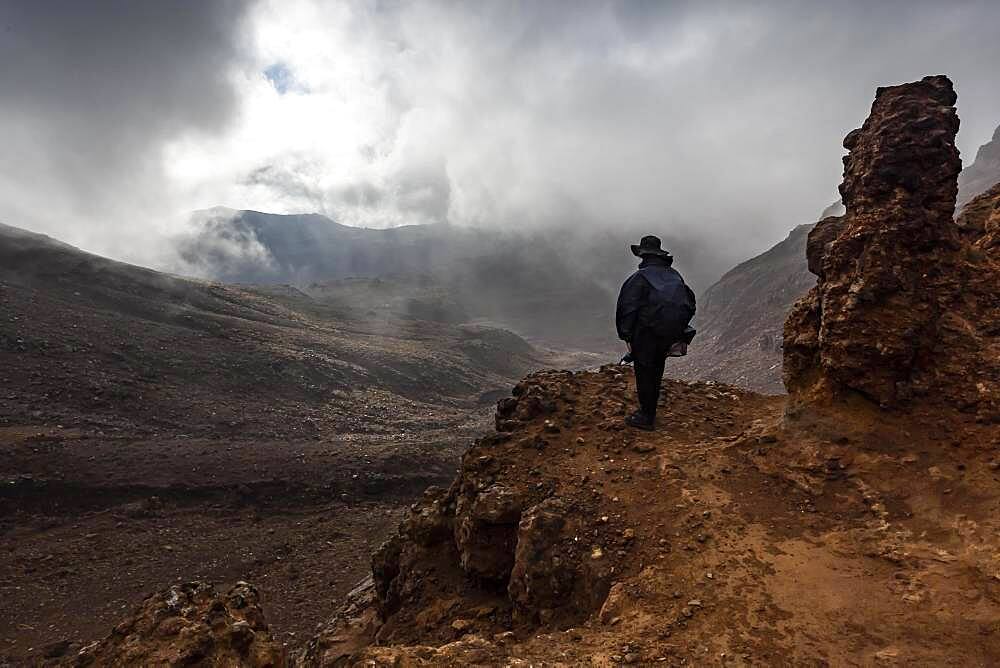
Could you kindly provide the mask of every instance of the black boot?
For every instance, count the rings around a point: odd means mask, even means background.
[[[641,411],[637,411],[625,420],[626,424],[631,427],[647,431],[654,431],[654,419],[650,417]]]

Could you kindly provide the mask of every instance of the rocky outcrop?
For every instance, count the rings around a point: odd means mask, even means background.
[[[291,661],[302,666],[374,665],[507,665],[517,644],[542,634],[581,638],[581,629],[597,624],[609,629],[634,616],[634,598],[607,600],[611,586],[655,557],[636,552],[644,540],[664,560],[672,533],[661,525],[671,514],[647,516],[658,528],[642,526],[647,508],[632,497],[635,485],[675,479],[676,471],[638,432],[625,430],[623,420],[632,399],[631,374],[615,364],[580,373],[545,371],[527,377],[496,408],[496,432],[478,439],[464,455],[458,474],[449,489],[430,488],[372,558],[372,584],[360,587],[327,625]],[[705,413],[721,404],[729,411],[749,410],[757,398],[722,386],[665,381],[664,395],[676,396],[676,407],[663,409],[672,437],[709,441],[724,433],[732,443],[733,417],[705,417]],[[611,652],[633,655],[632,664],[639,660],[638,648]],[[681,498],[672,495],[667,507],[676,508]],[[699,507],[696,515],[703,520],[709,513]],[[682,585],[670,579],[671,592]],[[577,665],[565,655],[562,663]]]
[[[822,261],[831,243],[842,233],[844,225],[844,216],[827,217],[818,222],[809,232],[806,244],[807,270],[816,276],[823,276]]]
[[[797,226],[788,237],[764,253],[742,263],[728,272],[699,297],[699,310],[695,325],[700,330],[688,357],[669,361],[668,373],[680,378],[721,381],[768,393],[778,393],[784,390],[782,375],[782,326],[796,301],[805,295],[815,284],[815,277],[822,272],[821,261],[825,247],[840,233],[840,229],[830,223],[842,222],[846,210],[839,200],[824,209],[817,224]],[[961,172],[958,179],[959,189],[958,206],[975,209],[971,200],[1000,182],[1000,127],[992,141],[980,148],[976,161]],[[991,200],[978,199],[979,205]]]
[[[957,201],[958,207],[961,208],[1000,181],[1000,125],[995,130],[991,141],[980,147],[974,161],[961,174],[958,181],[959,189]]]
[[[472,621],[484,616],[510,618],[514,623],[545,624],[576,619],[599,607],[607,592],[611,558],[595,555],[577,540],[593,516],[591,495],[559,493],[560,482],[540,476],[536,462],[544,458],[551,441],[574,420],[574,376],[567,372],[546,371],[531,376],[515,387],[512,397],[499,402],[496,419],[498,432],[478,440],[463,456],[460,473],[449,490],[431,489],[413,508],[396,533],[373,557],[374,587],[383,624],[378,636],[382,641],[406,640],[398,634],[418,616],[424,628],[435,628],[442,641],[454,635],[455,609],[436,610],[425,604],[429,597],[449,599],[441,590],[477,604],[458,616]],[[461,624],[463,632],[476,627],[476,621]],[[557,412],[563,417],[558,424],[547,417]]]
[[[372,578],[367,578],[351,591],[339,605],[334,615],[305,646],[291,655],[289,665],[303,668],[309,666],[338,666],[353,665],[358,655],[366,649],[373,639],[378,623],[376,612],[376,595]]]
[[[137,612],[116,626],[106,638],[83,648],[69,664],[79,666],[197,665],[235,668],[239,666],[275,667],[285,665],[285,654],[281,645],[272,638],[260,607],[257,589],[246,583],[238,583],[224,595],[220,595],[208,584],[195,582],[176,586],[147,598]]]
[[[982,419],[999,419],[997,382],[999,378],[996,323],[998,269],[995,257],[973,253],[952,219],[961,163],[954,140],[959,126],[952,83],[944,76],[933,76],[914,83],[879,89],[870,115],[862,127],[848,134],[843,145],[848,149],[841,192],[847,211],[842,221],[831,219],[814,230],[809,243],[809,264],[820,279],[815,287],[795,305],[785,324],[784,378],[787,389],[799,401],[823,400],[855,393],[886,407],[904,406],[916,401],[941,402],[978,413]]]

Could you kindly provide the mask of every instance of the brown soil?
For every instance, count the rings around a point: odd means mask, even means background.
[[[378,632],[379,645],[354,656],[356,663],[375,658],[387,665],[499,665],[517,659],[532,665],[952,665],[994,665],[1000,661],[1000,571],[997,510],[1000,505],[996,431],[955,416],[885,414],[865,404],[827,408],[820,417],[804,414],[783,420],[785,399],[751,394],[725,386],[668,382],[658,433],[619,430],[618,421],[631,402],[632,381],[614,367],[601,372],[530,378],[525,384],[549,384],[555,410],[522,423],[509,438],[487,438],[467,452],[459,484],[474,485],[483,472],[474,463],[487,456],[502,464],[494,477],[529,498],[537,488],[566,505],[566,521],[580,523],[574,537],[559,537],[565,568],[585,579],[597,560],[611,567],[610,595],[592,608],[568,607],[533,622],[518,622],[505,589],[476,586],[440,548],[426,548],[434,560],[415,560],[403,601]],[[543,438],[543,450],[521,446]],[[553,434],[545,420],[562,426]]]

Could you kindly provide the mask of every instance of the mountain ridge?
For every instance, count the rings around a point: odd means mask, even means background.
[[[972,163],[962,171],[959,177],[959,192],[957,200],[957,210],[961,209],[975,197],[1000,182],[1000,125],[995,130],[990,141],[980,146]]]

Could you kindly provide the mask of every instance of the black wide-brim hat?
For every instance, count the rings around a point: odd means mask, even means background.
[[[640,257],[647,255],[652,255],[669,258],[672,258],[671,254],[661,248],[661,241],[658,237],[651,235],[643,237],[638,245],[634,244],[630,246],[632,252],[635,256]]]

